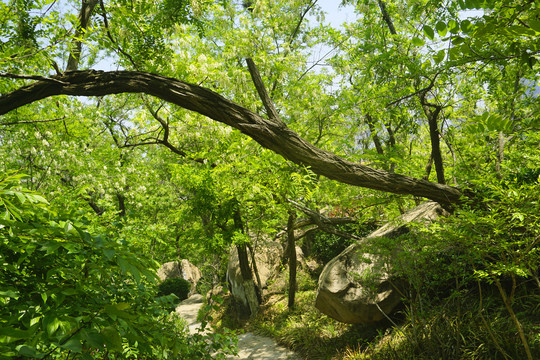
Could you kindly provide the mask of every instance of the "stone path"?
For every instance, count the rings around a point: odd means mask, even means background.
[[[243,334],[238,337],[238,356],[232,356],[228,358],[232,360],[235,359],[271,360],[301,360],[294,352],[276,344],[275,341],[269,338],[253,334],[248,332]],[[203,302],[203,296],[196,294],[181,302],[176,308],[176,312],[180,314],[187,322],[191,333],[195,333],[201,324],[196,322],[197,314]]]

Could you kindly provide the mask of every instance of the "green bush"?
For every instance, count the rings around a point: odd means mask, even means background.
[[[39,194],[24,188],[23,175],[10,175],[0,179],[0,359],[129,359],[214,358],[217,350],[219,358],[224,358],[225,353],[234,353],[234,342],[231,337],[214,338],[213,335],[188,334],[184,324],[169,313],[172,296],[156,297],[154,262],[146,259],[129,244],[101,235],[91,234],[83,221],[66,220],[53,211],[47,201]]]
[[[164,281],[158,286],[158,296],[163,296],[173,294],[177,296],[180,301],[187,299],[191,288],[191,283],[181,278],[172,278]]]
[[[312,250],[312,256],[319,261],[325,264],[338,255],[350,245],[355,242],[355,240],[320,231],[314,235]],[[368,223],[364,224],[347,224],[335,226],[340,230],[361,237],[367,236],[371,232],[376,229],[376,224],[372,223]]]

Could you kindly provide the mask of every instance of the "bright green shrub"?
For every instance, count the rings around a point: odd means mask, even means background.
[[[230,336],[212,339],[212,335],[189,335],[184,325],[172,316],[167,309],[171,306],[172,296],[156,297],[154,268],[155,264],[132,251],[127,243],[101,236],[95,236],[86,231],[84,223],[62,219],[51,210],[43,197],[22,187],[19,182],[22,176],[16,175],[0,179],[0,359],[52,358],[73,359],[115,359],[212,358],[211,354],[224,348],[234,352],[234,346]]]
[[[177,296],[180,301],[187,299],[191,288],[190,282],[184,279],[180,278],[171,278],[166,280],[159,284],[158,289],[158,296],[163,296],[173,294]]]

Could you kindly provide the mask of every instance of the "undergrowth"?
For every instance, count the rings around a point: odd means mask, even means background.
[[[511,319],[509,318],[494,285],[482,284],[483,291],[481,297],[478,289],[463,290],[460,295],[439,299],[433,298],[424,310],[416,309],[410,304],[404,306],[394,314],[395,324],[385,321],[374,324],[365,324],[353,325],[340,323],[319,312],[314,306],[316,291],[302,291],[297,294],[296,308],[292,311],[287,308],[287,294],[272,296],[263,307],[257,317],[246,322],[246,330],[274,338],[278,343],[293,350],[306,359],[341,359],[354,360],[365,359],[382,360],[423,359],[513,359],[517,360],[525,358],[522,345]],[[540,292],[529,284],[521,289],[517,295],[515,305],[534,357],[540,358]]]

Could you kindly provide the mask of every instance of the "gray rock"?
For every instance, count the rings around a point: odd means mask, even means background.
[[[386,263],[381,257],[366,253],[364,241],[351,245],[325,266],[319,278],[316,302],[315,306],[323,313],[341,322],[348,323],[362,323],[375,322],[385,318],[384,314],[389,314],[401,301],[401,297],[395,286],[399,285],[399,281],[390,277],[391,264]],[[409,231],[407,224],[413,222],[432,221],[441,215],[446,215],[446,211],[438,204],[434,202],[426,202],[414,208],[370,234],[366,239],[381,237],[396,237]]]

